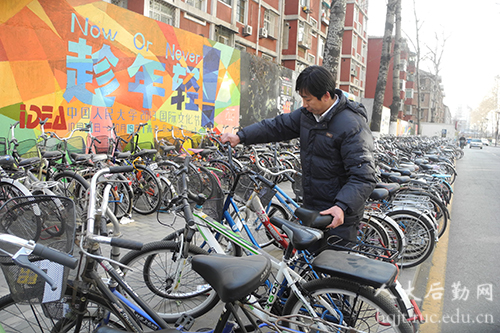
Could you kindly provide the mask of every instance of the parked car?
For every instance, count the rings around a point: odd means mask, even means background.
[[[483,143],[481,139],[471,139],[470,142],[469,147],[471,148],[476,147],[482,149],[483,147]]]
[[[489,140],[485,138],[482,138],[481,140],[483,144],[483,146],[489,146]]]

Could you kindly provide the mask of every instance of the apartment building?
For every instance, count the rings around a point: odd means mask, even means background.
[[[154,19],[266,59],[298,73],[308,66],[322,64],[330,17],[330,0],[175,0],[106,0],[111,3]],[[367,54],[367,38],[366,29],[368,0],[347,0],[345,26],[338,83],[339,88],[353,95],[357,100],[364,96]]]

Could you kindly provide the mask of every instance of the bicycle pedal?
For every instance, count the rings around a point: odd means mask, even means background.
[[[193,325],[195,320],[194,317],[190,316],[191,315],[181,314],[183,315],[179,318],[177,320],[174,325],[176,329],[184,331],[189,331],[190,329]]]

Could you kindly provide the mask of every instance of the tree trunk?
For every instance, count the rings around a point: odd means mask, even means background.
[[[324,52],[323,59],[323,66],[331,72],[336,80],[339,71],[339,67],[342,43],[345,23],[346,0],[335,0],[331,2],[330,15],[330,19]]]
[[[401,98],[400,94],[401,90],[400,85],[400,63],[402,43],[401,30],[401,0],[397,0],[395,11],[395,43],[394,47],[393,70],[393,82],[392,86],[393,94],[392,103],[390,107],[391,113],[391,122],[396,122],[398,118],[401,102]]]
[[[371,126],[371,130],[375,132],[380,132],[381,118],[383,107],[383,103],[387,80],[388,71],[391,54],[390,55],[392,40],[392,33],[394,26],[394,17],[396,4],[398,0],[389,0],[387,7],[385,30],[383,40],[382,52],[380,62],[379,74],[377,79],[375,95],[373,107]]]

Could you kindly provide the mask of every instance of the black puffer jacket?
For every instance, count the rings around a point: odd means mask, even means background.
[[[336,204],[345,210],[345,217],[344,221],[346,225],[358,222],[362,216],[365,202],[373,190],[376,182],[373,154],[373,138],[367,123],[366,111],[363,105],[346,99],[345,95],[338,89],[336,93],[340,100],[321,122],[317,122],[313,115],[304,108],[247,126],[238,133],[243,143],[248,144],[282,141],[300,137],[301,157],[303,173],[304,207],[317,210],[325,210]]]

